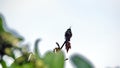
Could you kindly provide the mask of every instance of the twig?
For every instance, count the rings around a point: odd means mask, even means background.
[[[59,49],[60,47],[60,46],[58,42],[56,42],[56,43],[58,47]]]
[[[64,42],[60,49],[62,49],[64,45],[66,42],[65,40]]]

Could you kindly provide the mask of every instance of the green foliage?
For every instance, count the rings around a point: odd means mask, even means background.
[[[27,63],[23,65],[19,65],[14,63],[15,64],[13,64],[8,68],[34,68],[33,64],[31,63]]]
[[[54,53],[49,51],[49,52],[46,53],[44,57],[40,59],[41,58],[38,58],[34,55],[33,54],[28,62],[28,58],[30,54],[29,55],[25,55],[18,58],[14,61],[14,63],[8,68],[27,68],[25,67],[32,68],[64,68],[64,56],[63,52]]]
[[[7,68],[6,64],[4,60],[1,60],[0,62],[3,68]]]
[[[40,40],[41,39],[37,39],[34,46],[34,55],[33,53],[29,53],[26,48],[22,48],[17,45],[22,41],[22,38],[20,37],[15,36],[15,35],[10,32],[5,31],[3,27],[3,16],[0,15],[0,64],[1,64],[3,68],[64,68],[65,62],[66,61],[68,60],[65,60],[65,56],[63,52],[62,50],[61,52],[62,46],[61,49],[58,43],[56,43],[58,46],[58,48],[55,48],[54,51],[49,51],[44,54],[44,56],[41,56],[38,49],[38,44]],[[93,68],[93,65],[84,58],[78,55],[73,55],[71,58],[71,60],[75,66],[77,68]],[[10,67],[6,66],[7,61],[6,63],[3,59],[4,55],[6,55],[14,59],[14,62],[9,66]],[[19,57],[15,57],[15,55],[14,51],[15,51],[18,50],[21,54],[21,56]],[[26,49],[25,51],[21,49]],[[63,45],[64,47],[65,42]]]
[[[6,55],[13,58],[14,59],[15,59],[15,55],[13,53],[14,50],[18,48],[17,46],[19,42],[20,44],[20,42],[22,38],[20,37],[15,36],[15,35],[10,32],[5,31],[4,27],[3,29],[3,24],[5,23],[4,18],[0,13],[0,60],[2,60],[3,56]]]
[[[71,59],[71,60],[76,68],[94,68],[93,65],[88,61],[90,60],[88,60],[84,57],[80,55],[76,54],[72,56]]]
[[[48,67],[49,68],[64,68],[64,56],[63,52],[60,51],[56,53],[51,52],[47,52],[44,57],[44,60]]]
[[[4,31],[3,27],[2,16],[0,16],[0,32],[3,32]]]

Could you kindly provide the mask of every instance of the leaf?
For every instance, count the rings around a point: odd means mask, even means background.
[[[32,63],[29,63],[22,65],[23,66],[19,68],[34,68],[34,67]]]
[[[44,60],[38,59],[35,61],[35,66],[34,64],[35,67],[33,68],[46,68],[46,66],[43,61]]]
[[[38,45],[41,40],[42,39],[37,39],[35,42],[34,51],[37,58],[41,58],[38,47]]]
[[[19,35],[18,34],[17,32],[9,28],[6,23],[5,20],[4,16],[1,14],[0,15],[0,35],[3,39],[5,41],[12,44],[13,45],[19,44],[17,43],[23,40],[23,37]]]
[[[3,18],[1,14],[0,15],[0,33],[3,32],[4,32],[3,25],[3,23],[2,18]]]
[[[73,64],[76,68],[94,68],[91,62],[87,59],[81,55],[75,54],[74,56],[73,54],[71,58],[70,58]]]
[[[64,56],[63,52],[60,51],[56,53],[52,52],[47,52],[44,57],[44,60],[47,65],[48,68],[64,68]]]
[[[4,60],[0,60],[0,62],[2,66],[2,68],[7,68],[6,63]]]
[[[71,47],[70,42],[66,42],[65,47],[66,45],[66,51],[68,52]]]
[[[15,63],[14,63],[8,68],[34,68],[34,65],[32,63],[28,63],[21,65],[19,65]]]
[[[7,47],[6,49],[5,47],[5,54],[13,58],[14,60],[15,58],[15,56],[12,49]]]

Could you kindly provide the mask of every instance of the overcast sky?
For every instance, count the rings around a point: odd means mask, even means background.
[[[90,60],[94,65],[97,68],[104,68],[109,66],[110,67],[120,66],[120,17],[120,0],[0,0],[0,13],[1,13],[5,16],[6,20],[7,23],[9,27],[15,30],[23,36],[25,37],[25,41],[31,44],[31,52],[32,50],[33,45],[34,41],[38,38],[41,38],[42,40],[39,47],[40,51],[40,52],[44,53],[48,50],[52,50],[56,46],[55,42],[59,42],[59,44],[62,44],[64,40],[64,33],[71,25],[72,29],[73,35],[71,42],[72,48],[66,56],[69,57],[74,53],[78,53],[84,56]],[[69,62],[69,59],[66,64],[66,68],[73,68]]]

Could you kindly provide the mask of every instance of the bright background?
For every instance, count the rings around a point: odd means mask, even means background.
[[[71,25],[72,27],[73,36],[71,40],[72,48],[66,56],[66,57],[70,57],[71,54],[77,53],[81,54],[87,58],[94,64],[95,68],[100,68],[113,67],[120,66],[120,0],[0,0],[0,13],[1,13],[5,16],[6,20],[7,23],[10,28],[14,29],[24,37],[25,37],[25,42],[30,44],[31,46],[31,50],[32,52],[34,42],[37,38],[41,38],[42,40],[40,43],[40,48],[39,46],[40,51],[43,55],[47,50],[51,50],[56,46],[55,42],[59,42],[59,44],[62,44],[64,40],[64,33]],[[66,63],[66,68],[73,68],[68,60]]]

